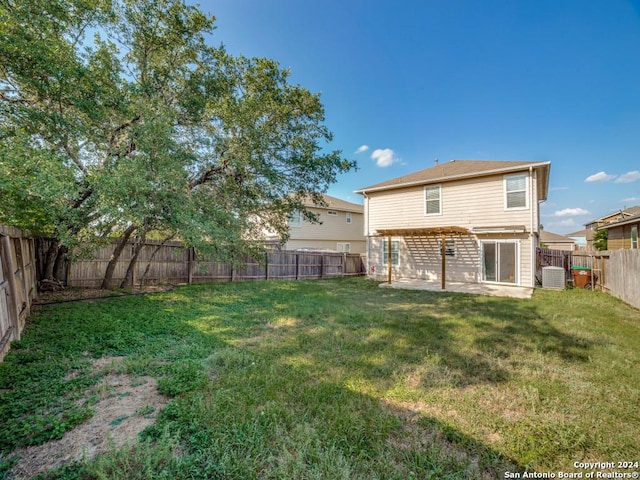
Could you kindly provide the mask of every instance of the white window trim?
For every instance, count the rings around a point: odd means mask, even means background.
[[[442,191],[442,187],[439,183],[438,185],[429,185],[424,187],[423,192],[423,202],[424,216],[442,216],[443,212]],[[438,213],[427,213],[427,189],[433,189],[437,188],[439,193],[438,202]]]
[[[400,254],[401,244],[400,239],[395,239],[391,238],[392,267],[400,267]],[[386,267],[388,266],[388,259],[387,252],[385,252],[385,245],[388,241],[388,238],[383,238],[381,248],[382,261],[382,265]],[[393,263],[393,246],[395,243],[397,246],[397,263]]]
[[[346,224],[351,224],[352,222],[352,216],[351,212],[346,212]]]
[[[517,174],[503,175],[503,186],[504,204],[504,208],[506,211],[527,210],[529,207],[529,175],[526,173],[519,173]],[[512,193],[507,191],[508,179],[516,177],[520,176],[525,178],[524,196],[525,194],[525,205],[522,207],[508,207],[508,193]]]
[[[631,249],[638,249],[639,247],[638,242],[639,244],[638,229],[639,231],[638,226],[632,226],[631,228],[631,232],[630,236],[631,238]],[[634,230],[635,232],[635,246],[634,243]]]
[[[302,214],[300,211],[296,211],[291,214],[291,215],[288,221],[288,226],[291,227],[297,228],[302,227]]]
[[[480,265],[479,266],[479,278],[481,283],[502,285],[521,286],[521,272],[522,263],[521,254],[521,241],[514,239],[483,239],[478,241]],[[514,243],[516,247],[516,274],[515,283],[484,280],[484,273],[483,269],[484,263],[484,250],[483,245],[486,243]]]
[[[348,242],[337,242],[337,249],[339,252],[346,253],[350,253],[350,243]]]

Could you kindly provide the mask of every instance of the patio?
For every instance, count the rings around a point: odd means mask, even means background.
[[[534,289],[529,287],[480,283],[446,282],[444,291],[440,281],[431,281],[420,279],[400,278],[402,279],[394,280],[390,283],[381,283],[379,287],[386,288],[392,288],[414,290],[420,290],[439,291],[485,295],[506,297],[521,298],[527,299],[531,297]]]

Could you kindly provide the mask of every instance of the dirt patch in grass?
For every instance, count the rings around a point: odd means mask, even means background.
[[[65,465],[77,460],[88,459],[113,447],[120,447],[126,444],[134,444],[137,440],[137,435],[144,429],[154,423],[156,417],[169,398],[158,393],[156,380],[148,376],[135,377],[127,374],[112,373],[105,376],[102,382],[92,389],[90,394],[98,396],[99,400],[92,407],[95,413],[90,420],[67,432],[61,439],[52,441],[42,445],[18,449],[12,453],[20,458],[8,479],[29,479],[42,472]],[[99,368],[113,363],[115,357],[96,360],[95,365]]]

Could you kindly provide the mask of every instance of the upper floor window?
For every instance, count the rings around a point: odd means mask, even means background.
[[[352,216],[351,212],[346,212],[346,222],[347,224],[351,224],[352,222]]]
[[[441,202],[441,188],[440,184],[435,186],[429,186],[425,187],[425,215],[439,215],[442,213]]]
[[[300,211],[294,211],[290,216],[288,220],[288,225],[291,227],[301,227],[302,223],[302,215]]]
[[[638,226],[632,226],[631,229],[631,248],[633,249],[637,249],[638,247]]]
[[[516,175],[504,176],[505,200],[505,209],[522,209],[527,208],[527,174],[520,174]]]

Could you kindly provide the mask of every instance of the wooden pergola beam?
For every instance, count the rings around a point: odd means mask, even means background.
[[[408,228],[388,229],[381,229],[376,231],[377,236],[386,236],[388,243],[387,261],[388,267],[388,283],[391,284],[392,280],[392,236],[411,237],[427,237],[440,236],[441,242],[441,287],[444,291],[446,287],[446,241],[447,235],[466,235],[471,232],[466,228],[457,226],[445,226],[441,227]]]

